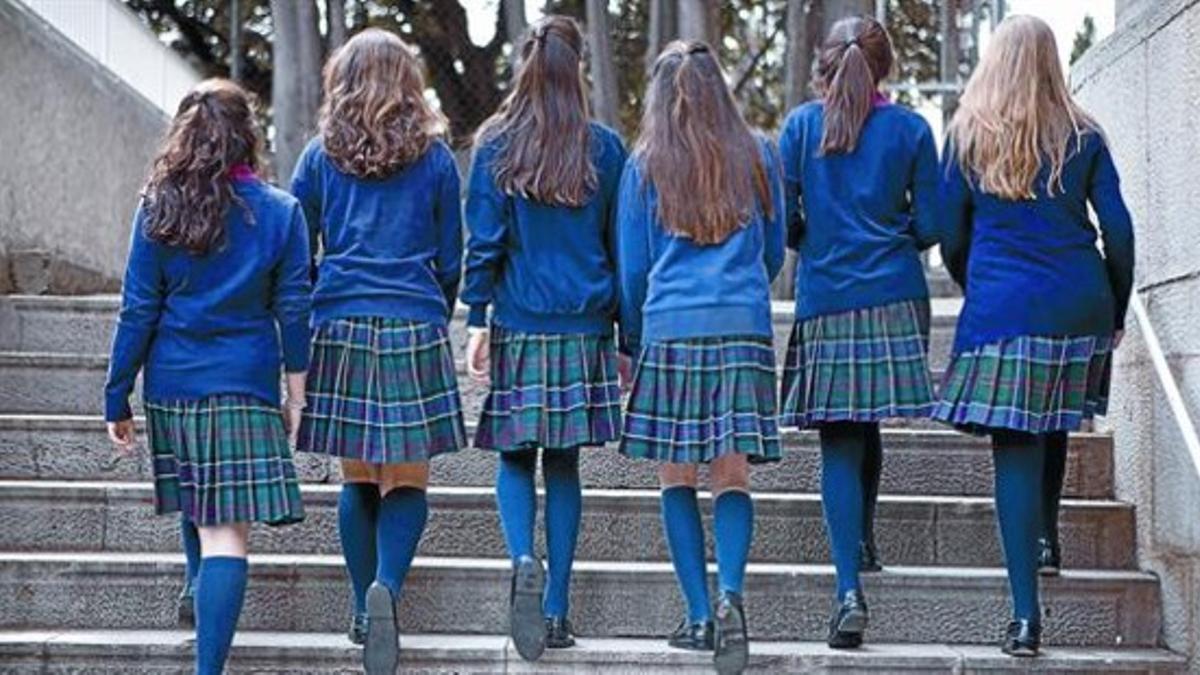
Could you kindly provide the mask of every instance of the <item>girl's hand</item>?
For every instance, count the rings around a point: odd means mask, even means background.
[[[484,383],[489,382],[490,362],[490,338],[488,329],[478,328],[469,328],[469,334],[466,352],[466,369],[469,376],[477,382]]]
[[[619,385],[622,392],[627,392],[632,388],[633,382],[633,369],[632,358],[628,355],[619,352],[617,356],[618,375]]]
[[[136,441],[136,432],[132,418],[120,421],[107,423],[107,429],[109,438],[118,454],[123,457],[133,457]]]
[[[1123,340],[1125,334],[1125,330],[1116,330],[1113,335],[1113,350],[1119,348]]]
[[[288,401],[283,407],[282,413],[285,430],[287,434],[289,444],[294,448],[296,444],[304,407],[303,405],[293,405],[293,401]]]

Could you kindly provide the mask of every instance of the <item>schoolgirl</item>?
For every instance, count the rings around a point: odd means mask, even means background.
[[[801,105],[788,116],[780,141],[786,188],[790,245],[799,251],[801,261],[796,276],[796,321],[790,340],[783,380],[781,425],[818,429],[822,453],[822,499],[837,578],[837,593],[827,641],[832,648],[852,648],[861,645],[869,616],[858,574],[881,569],[874,541],[874,516],[882,464],[881,419],[928,416],[932,410],[933,394],[926,358],[930,325],[930,304],[920,252],[936,243],[937,154],[930,127],[917,113],[890,103],[878,89],[895,61],[887,29],[870,16],[835,23],[819,53],[816,75],[821,99]]]
[[[521,45],[521,58],[511,94],[477,134],[467,202],[468,247],[463,300],[470,306],[467,368],[474,379],[491,380],[474,445],[500,453],[495,496],[514,569],[510,602],[510,632],[519,654],[530,661],[539,657],[545,648],[565,648],[575,644],[568,616],[569,583],[582,509],[578,449],[615,440],[620,432],[620,397],[613,327],[617,308],[614,222],[617,190],[626,154],[617,134],[590,120],[582,70],[583,38],[574,20],[552,15],[533,26]],[[549,573],[546,577],[533,549],[536,503],[535,478],[539,447],[546,493],[545,520]],[[489,328],[488,305],[494,308]]]
[[[778,460],[781,454],[776,415],[776,387],[769,286],[782,265],[784,250],[784,214],[778,157],[771,143],[752,134],[735,103],[713,49],[701,42],[672,42],[655,61],[640,131],[622,179],[618,212],[618,229],[622,348],[636,357],[636,372],[626,410],[620,449],[625,456],[662,461],[659,472],[666,537],[688,614],[669,639],[671,646],[712,651],[719,673],[740,673],[748,661],[748,643],[741,588],[753,534],[753,508],[749,490],[749,463]],[[720,594],[714,609],[708,602],[704,534],[696,496],[698,465],[709,463]]]
[[[426,102],[420,63],[411,48],[392,33],[373,28],[359,33],[333,54],[326,65],[319,135],[303,150],[292,180],[292,190],[304,206],[322,249],[313,300],[315,335],[312,348],[312,371],[298,449],[341,457],[344,483],[339,503],[339,532],[354,596],[350,640],[364,644],[364,663],[368,673],[394,673],[398,657],[397,601],[427,520],[428,459],[463,447],[466,439],[447,325],[460,280],[462,241],[458,173],[451,150],[439,139],[445,132],[444,119]]]
[[[1078,430],[1082,421],[1105,411],[1113,348],[1119,343],[1132,285],[1134,253],[1131,219],[1123,201],[1112,157],[1099,126],[1072,100],[1063,75],[1053,33],[1041,19],[1015,15],[1003,21],[964,92],[948,131],[941,196],[943,253],[950,273],[965,290],[965,301],[935,417],[969,431],[991,434],[995,467],[996,506],[1012,595],[1013,616],[1002,649],[1013,656],[1035,656],[1040,648],[1041,628],[1037,575],[1041,535],[1057,557],[1056,521],[1068,432]],[[1096,247],[1096,227],[1089,218],[1088,205],[1096,212],[1104,255]]]
[[[159,514],[178,512],[198,530],[201,556],[195,578],[196,672],[206,675],[222,673],[242,606],[247,579],[247,541],[250,522],[279,525],[296,522],[305,516],[288,441],[299,425],[308,355],[310,298],[308,230],[297,200],[256,178],[261,141],[249,96],[232,81],[206,79],[183,98],[153,166],[136,215],[106,387],[106,417],[111,440],[127,452],[134,444],[134,428],[128,399],[143,365],[146,420],[155,478],[155,508]],[[287,400],[280,406],[280,357],[287,372]]]

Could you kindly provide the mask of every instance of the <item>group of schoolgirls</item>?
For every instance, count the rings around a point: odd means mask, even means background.
[[[203,82],[182,101],[137,210],[106,395],[110,436],[124,449],[135,441],[128,398],[141,368],[158,512],[182,512],[189,563],[182,612],[195,615],[197,672],[222,672],[245,592],[248,525],[296,523],[304,514],[289,446],[342,459],[338,528],[353,593],[350,639],[361,644],[367,673],[391,673],[399,662],[398,600],[426,522],[430,458],[468,445],[447,325],[458,299],[469,307],[466,370],[489,387],[473,444],[499,453],[495,495],[512,564],[508,630],[522,658],[575,644],[569,615],[569,582],[581,519],[580,449],[617,441],[624,456],[658,461],[664,530],[687,613],[668,641],[677,648],[710,651],[719,673],[742,672],[749,656],[742,585],[754,529],[748,465],[781,459],[779,426],[817,429],[822,453],[822,498],[838,583],[828,645],[858,647],[869,620],[859,572],[881,569],[872,531],[882,463],[881,419],[931,417],[993,438],[997,509],[1015,610],[1002,647],[1013,655],[1036,655],[1041,631],[1037,573],[1058,568],[1057,514],[1068,432],[1104,409],[1111,351],[1119,340],[1132,274],[1132,229],[1103,134],[1067,92],[1052,33],[1039,19],[1012,16],[1002,24],[962,95],[940,166],[932,132],[920,116],[885,99],[879,87],[894,65],[886,29],[869,17],[838,21],[820,50],[816,71],[819,99],[790,113],[777,145],[752,132],[739,111],[713,49],[700,42],[672,42],[653,64],[639,133],[628,156],[618,135],[589,119],[580,32],[572,20],[552,15],[536,24],[522,43],[512,92],[477,134],[466,194],[467,240],[464,265],[459,176],[440,115],[426,102],[419,59],[397,36],[365,30],[332,55],[325,68],[319,134],[298,159],[289,195],[263,182],[254,110],[243,90],[224,80]],[[927,364],[930,307],[921,252],[937,244],[966,298],[949,368],[936,397]],[[778,390],[768,287],[783,265],[785,245],[798,251],[796,320]],[[710,599],[697,486],[699,465],[709,464],[718,595]],[[545,491],[546,569],[534,551],[539,451]],[[1087,206],[1095,208],[1104,251],[1099,253]],[[286,372],[286,396],[280,401],[279,353]]]

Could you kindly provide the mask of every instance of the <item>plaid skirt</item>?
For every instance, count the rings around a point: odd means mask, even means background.
[[[824,422],[873,422],[889,418],[928,417],[933,409],[934,394],[927,361],[930,325],[930,308],[928,300],[911,300],[806,319],[796,323],[790,338],[782,384],[781,424],[786,427],[812,427]]]
[[[307,384],[307,404],[299,434],[298,449],[376,464],[388,464],[420,461],[465,447],[466,437],[454,360],[445,326],[375,316],[331,320],[318,328],[314,340]]]
[[[775,356],[770,340],[764,337],[718,337],[667,341],[648,344],[641,349],[627,406],[619,451],[629,457],[675,463],[706,463],[730,453],[743,453],[752,462],[776,461],[782,458],[777,418]]]
[[[999,428],[1036,433],[1079,430],[1082,420],[1106,413],[1111,371],[1112,339],[1105,337],[1042,337],[1022,336],[982,346],[954,355],[943,382],[941,396],[933,414],[934,418],[973,433],[983,433]]]
[[[617,438],[620,432],[620,397],[614,340],[611,336],[535,334],[524,333],[493,326],[490,333],[491,387],[484,403],[475,440],[476,447],[504,451],[532,448],[562,449],[602,445]]]
[[[302,521],[305,513],[280,409],[248,395],[227,394],[212,396],[196,401],[145,402],[149,442],[152,451],[156,510],[158,514],[181,512],[199,527],[251,522],[279,525]]]

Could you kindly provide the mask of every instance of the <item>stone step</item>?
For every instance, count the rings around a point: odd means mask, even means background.
[[[595,673],[632,672],[652,674],[712,673],[711,655],[672,649],[659,639],[582,638],[574,649],[547,652],[537,663],[524,663],[503,635],[403,635],[400,667],[403,672],[499,673]],[[187,670],[193,660],[193,635],[187,631],[0,631],[0,670],[15,675],[54,675],[76,673],[148,675]],[[918,673],[954,675],[1024,669],[992,645],[914,644],[876,644],[860,650],[831,650],[820,642],[778,642],[753,641],[749,673],[834,673],[857,672]],[[242,631],[236,636],[229,666],[229,673],[283,672],[308,675],[354,672],[361,668],[361,649],[349,643],[342,633],[281,633]],[[1112,649],[1049,647],[1030,667],[1041,673],[1088,673],[1162,675],[1187,672],[1185,658],[1163,649]]]
[[[153,516],[153,486],[143,483],[0,481],[0,550],[39,551],[172,552],[179,551],[177,519]],[[882,557],[891,566],[1001,566],[1002,562],[991,499],[976,497],[884,497],[878,506],[877,538]],[[585,491],[578,557],[585,560],[669,561],[662,534],[658,490],[601,489]],[[430,490],[431,515],[419,554],[443,557],[503,556],[505,546],[491,487],[435,487]],[[819,495],[763,493],[755,499],[755,546],[750,559],[758,563],[824,563],[830,560]],[[1136,565],[1133,508],[1119,502],[1065,500],[1061,520],[1065,565],[1075,569],[1132,569]],[[258,528],[253,539],[253,550],[266,553],[340,554],[337,532],[338,485],[304,485],[307,520],[290,528]],[[701,508],[709,514],[710,499],[704,493]]]
[[[100,417],[44,415],[0,415],[0,479],[96,480],[136,481],[150,479],[149,453],[143,449],[131,458],[119,458],[112,452]],[[881,485],[883,493],[984,496],[992,494],[991,456],[988,441],[949,430],[889,428],[882,431],[885,456]],[[784,461],[752,468],[754,489],[761,491],[819,492],[820,458],[815,433],[788,431],[784,435]],[[1106,434],[1084,433],[1072,435],[1064,494],[1080,498],[1111,498],[1113,483],[1112,437]],[[580,469],[586,487],[656,488],[655,464],[628,460],[609,448],[583,450]],[[493,453],[471,449],[434,459],[431,479],[435,485],[488,486],[494,482],[496,460]],[[337,481],[336,462],[301,452],[296,461],[302,477],[309,482]]]
[[[174,626],[183,562],[178,554],[78,553],[0,553],[0,629],[166,629]],[[1002,568],[893,567],[863,580],[872,609],[871,639],[880,642],[931,642],[986,643],[996,639],[1010,615],[1005,574]],[[1059,577],[1042,581],[1047,644],[1105,647],[1155,647],[1160,636],[1159,587],[1154,575],[1137,571],[1067,570]],[[580,635],[594,637],[656,637],[676,626],[683,610],[671,564],[666,562],[582,561],[575,564],[571,616]],[[489,634],[506,625],[510,561],[496,558],[417,558],[409,576],[400,610],[404,632]],[[252,573],[240,626],[248,630],[334,632],[344,629],[349,610],[348,586],[341,556],[251,555]],[[824,640],[834,581],[831,566],[754,563],[747,568],[745,595],[751,633],[760,639]]]

